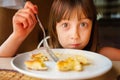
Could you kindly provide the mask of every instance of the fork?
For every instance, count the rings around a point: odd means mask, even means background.
[[[43,46],[47,52],[47,54],[48,52],[50,56],[56,63],[59,59],[58,58],[53,52],[48,45],[48,44],[45,38],[46,38],[46,34],[43,26],[37,14],[35,15],[39,25],[42,30],[43,34]]]

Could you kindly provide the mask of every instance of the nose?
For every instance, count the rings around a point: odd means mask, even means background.
[[[76,40],[80,38],[80,33],[78,29],[77,28],[73,28],[75,29],[72,29],[71,35],[71,39],[75,39]]]

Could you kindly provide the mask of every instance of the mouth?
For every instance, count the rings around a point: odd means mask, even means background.
[[[71,44],[70,43],[71,47],[76,48],[80,46],[80,44]]]

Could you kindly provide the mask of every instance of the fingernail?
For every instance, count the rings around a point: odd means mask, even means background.
[[[38,13],[38,8],[35,4],[34,9],[35,9],[35,13]]]

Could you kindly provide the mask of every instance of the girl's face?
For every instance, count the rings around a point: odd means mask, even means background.
[[[56,25],[56,29],[58,37],[58,39],[60,43],[63,48],[68,48],[77,49],[81,49],[85,48],[85,47],[88,43],[90,38],[92,27],[92,21],[90,19],[86,18],[84,14],[82,12],[81,17],[81,18],[82,19],[78,20],[78,17],[76,13],[72,13],[72,17],[71,15],[70,19],[64,19],[57,23]]]

